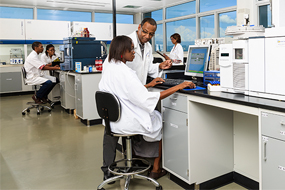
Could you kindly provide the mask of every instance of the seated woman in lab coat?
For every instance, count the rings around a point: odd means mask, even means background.
[[[164,54],[165,59],[168,60],[172,60],[173,64],[178,64],[183,63],[183,49],[180,43],[181,43],[181,36],[177,33],[173,33],[175,34],[172,34],[170,38],[172,43],[174,44],[174,45],[170,53],[170,56],[166,56],[168,55]]]
[[[102,76],[99,86],[100,90],[115,94],[120,100],[122,112],[120,120],[116,122],[111,122],[111,129],[113,133],[130,134],[141,134],[146,144],[160,140],[159,147],[145,146],[143,142],[133,142],[133,148],[136,155],[143,156],[143,152],[147,152],[148,156],[150,151],[154,155],[149,157],[155,157],[153,168],[149,176],[157,179],[167,173],[160,168],[161,154],[162,123],[161,114],[155,110],[158,101],[172,94],[177,91],[186,87],[194,88],[196,86],[191,82],[185,82],[161,92],[149,92],[145,86],[141,82],[134,71],[126,65],[126,61],[133,61],[135,52],[134,51],[134,45],[131,38],[124,36],[118,36],[112,40],[109,51],[108,61],[104,61]]]
[[[52,44],[48,44],[46,47],[46,49],[45,53],[41,55],[41,60],[45,63],[46,63],[47,66],[52,66],[52,62],[58,58],[59,56],[55,53],[55,49],[53,45]]]

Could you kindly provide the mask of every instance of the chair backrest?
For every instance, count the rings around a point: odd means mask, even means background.
[[[21,67],[23,77],[23,81],[25,85],[27,85],[26,80],[25,81],[26,77],[26,71],[24,67]]]
[[[109,135],[113,135],[111,133],[110,125],[110,121],[116,122],[117,121],[120,119],[121,111],[121,105],[118,98],[113,94],[106,92],[101,91],[97,91],[95,94],[95,99],[97,107],[97,111],[100,117],[105,120],[106,133]]]

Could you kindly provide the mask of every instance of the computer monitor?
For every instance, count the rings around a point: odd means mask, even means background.
[[[187,76],[198,77],[203,77],[203,72],[206,71],[207,71],[208,65],[209,56],[211,47],[210,45],[203,45],[199,46],[195,45],[190,45],[188,49],[187,59],[185,69],[185,73],[183,74]]]

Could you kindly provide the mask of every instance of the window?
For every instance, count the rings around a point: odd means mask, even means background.
[[[164,20],[163,19],[163,10],[161,9],[159,10],[154,11],[152,12],[148,12],[143,14],[143,19],[146,18],[152,18],[156,21]]]
[[[37,9],[37,19],[40,20],[48,20],[67,21],[76,21],[87,22],[91,22],[91,12],[87,12],[69,11],[57,10],[41,9]]]
[[[109,13],[95,13],[95,22],[112,23],[113,23],[113,14]],[[116,23],[133,24],[133,15],[120,14],[116,14]]]
[[[232,12],[223,13],[219,14],[219,36],[222,37],[226,37],[225,35],[225,31],[228,26],[231,26],[236,25],[236,11],[232,11]]]
[[[155,39],[154,37],[155,41],[155,51],[163,51],[163,26],[162,24],[158,24],[157,27],[157,29],[155,33]]]
[[[263,6],[259,6],[259,25],[263,25],[263,27],[267,28],[271,26],[272,25],[271,16],[271,12],[270,7],[269,5],[265,5]]]
[[[31,8],[23,8],[7,7],[0,7],[0,18],[6,18],[23,19],[33,19],[33,9]]]
[[[170,52],[173,46],[172,41],[171,43],[170,36],[175,33],[176,33],[180,34],[181,38],[181,44],[183,48],[184,51],[187,51],[189,45],[193,45],[195,44],[196,34],[196,19],[194,18],[189,18],[191,19],[187,19],[170,22],[166,23],[166,31],[167,45],[167,49],[166,47],[167,52]]]
[[[213,10],[218,9],[234,6],[238,5],[237,4],[237,0],[200,0],[200,12],[204,12]]]
[[[201,39],[206,38],[213,38],[215,34],[214,29],[214,15],[212,15],[208,16],[200,17],[200,37]]]
[[[178,5],[172,7],[166,8],[166,19],[167,19],[183,16],[193,14],[197,13],[196,12],[196,1],[192,1],[190,2]]]

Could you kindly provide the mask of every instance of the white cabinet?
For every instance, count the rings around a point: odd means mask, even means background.
[[[70,22],[68,21],[58,21],[40,20],[25,20],[26,32],[26,40],[64,40],[62,39],[70,36]]]
[[[188,144],[188,136],[187,113],[187,97],[182,95],[174,94],[162,100],[163,108],[163,121],[164,119],[163,128],[163,168],[165,168],[169,171],[182,179],[187,182],[189,181],[189,156],[188,152],[189,148]]]
[[[117,29],[117,35],[128,35],[132,33],[136,30],[138,29],[138,24],[118,24],[116,25]]]
[[[285,189],[285,180],[284,182],[285,176],[285,115],[271,114],[273,113],[262,112],[261,117],[262,143],[261,147],[262,147],[261,153],[262,181],[262,190],[280,189]]]
[[[61,102],[61,106],[66,109],[73,110],[75,109],[75,74],[62,71],[61,70],[59,75],[60,85],[60,90]]]
[[[99,115],[98,115],[96,106],[95,97],[95,92],[99,90],[99,89],[98,85],[101,78],[101,73],[92,73],[88,74],[76,74],[75,79],[75,102],[76,114],[82,119],[91,120],[100,119]]]
[[[0,39],[3,40],[25,40],[25,32],[24,23],[24,19],[2,19],[4,18],[0,19],[0,29],[1,27],[0,34]]]

